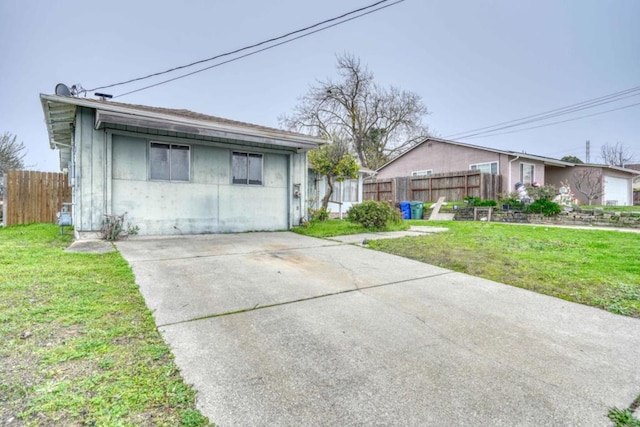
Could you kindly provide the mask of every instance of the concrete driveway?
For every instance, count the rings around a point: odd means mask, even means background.
[[[163,336],[171,346],[186,381],[198,389],[198,405],[204,414],[220,426],[265,425],[463,425],[610,426],[606,415],[610,407],[626,408],[640,392],[640,321],[352,245],[281,232],[137,239],[117,243],[117,247],[133,268],[138,284]]]

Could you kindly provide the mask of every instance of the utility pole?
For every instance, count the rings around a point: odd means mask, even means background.
[[[590,163],[590,140],[587,140],[586,143],[586,152],[585,163]]]

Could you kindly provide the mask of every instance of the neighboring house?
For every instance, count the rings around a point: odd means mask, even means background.
[[[358,177],[354,179],[347,179],[341,182],[334,183],[334,191],[329,202],[328,208],[333,216],[342,217],[354,204],[361,203],[363,199],[363,180],[376,172],[366,168],[361,168],[358,173]],[[313,170],[309,170],[308,196],[311,209],[319,209],[322,203],[322,199],[326,193],[327,186],[326,177],[317,175]]]
[[[105,214],[126,214],[126,221],[140,227],[140,234],[157,235],[212,233],[286,229],[298,224],[306,214],[307,152],[324,142],[315,137],[214,117],[189,111],[160,108],[65,96],[40,94],[40,97],[48,130],[51,148],[60,150],[60,168],[68,171],[73,193],[73,221],[78,238],[82,233],[100,231]]]
[[[589,204],[587,194],[591,193],[595,197],[590,204],[597,205],[613,205],[628,206],[633,205],[633,180],[640,172],[632,169],[596,164],[575,164],[572,168],[565,170],[551,169],[547,174],[548,182],[559,188],[561,182],[569,184],[575,196],[581,204]],[[580,186],[578,181],[582,181],[583,192],[579,191]]]
[[[640,191],[640,174],[633,179],[633,187],[634,191]],[[629,164],[624,166],[626,167],[626,168],[635,170],[640,171],[640,164]]]
[[[571,181],[572,175],[578,165],[572,163],[546,157],[511,151],[501,150],[437,138],[428,138],[379,168],[376,177],[379,179],[408,176],[423,176],[433,174],[454,172],[466,170],[477,170],[502,176],[502,193],[507,194],[515,191],[515,184],[519,182],[526,184],[537,183],[541,185],[549,184],[559,187],[561,182]],[[620,205],[632,205],[631,183],[635,171],[622,168],[612,168],[601,165],[596,165],[603,170],[607,187],[602,200],[617,200]]]
[[[478,146],[466,143],[435,138],[427,139],[384,165],[377,172],[377,179],[405,176],[420,176],[469,170],[479,170],[483,172],[502,175],[502,191],[506,193],[515,191],[515,184],[519,182],[526,184],[538,183],[542,185],[546,182],[545,175],[547,169],[551,167],[561,169],[573,166],[571,163],[545,157]]]

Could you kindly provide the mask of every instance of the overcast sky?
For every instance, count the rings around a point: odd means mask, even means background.
[[[434,133],[442,137],[554,109],[640,86],[640,0],[485,0],[407,0],[383,10],[317,34],[178,81],[115,99],[120,102],[185,109],[246,122],[279,128],[278,116],[289,112],[314,81],[335,76],[335,53],[349,52],[359,57],[383,87],[391,85],[420,94],[431,113],[425,120]],[[38,94],[53,93],[57,83],[80,84],[87,89],[144,75],[205,58],[267,39],[370,4],[375,0],[275,1],[242,0],[120,1],[103,2],[62,0],[58,1],[0,0],[0,133],[11,132],[29,148],[26,162],[33,170],[59,171],[57,154],[50,149]],[[570,154],[585,159],[585,140],[591,140],[591,162],[596,162],[601,144],[621,142],[640,160],[640,105],[588,118],[522,132],[461,141],[480,145],[558,158]],[[556,121],[640,103],[640,95],[574,114],[558,117]],[[117,95],[144,85],[140,83],[104,91]]]

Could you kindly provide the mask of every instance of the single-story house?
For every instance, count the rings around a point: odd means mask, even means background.
[[[321,139],[301,134],[214,117],[185,110],[169,109],[58,95],[41,94],[40,98],[48,131],[50,147],[60,151],[60,168],[68,172],[73,196],[73,223],[78,238],[84,233],[95,233],[101,229],[105,215],[127,213],[125,221],[140,228],[139,234],[160,235],[214,233],[287,229],[300,223],[307,211],[306,200],[308,178],[307,152],[323,143]]]
[[[560,188],[561,182],[569,182],[572,187],[575,183],[574,174],[582,168],[588,168],[600,171],[604,186],[601,197],[592,203],[605,204],[633,205],[632,181],[638,172],[627,168],[610,167],[605,165],[583,165],[525,153],[489,148],[461,142],[429,137],[423,141],[387,163],[377,170],[377,179],[410,176],[420,176],[469,170],[477,170],[502,176],[502,194],[508,194],[515,191],[515,184],[520,182],[526,185],[536,183],[542,185],[549,184]],[[587,203],[587,198],[573,189],[574,193],[581,203]]]

